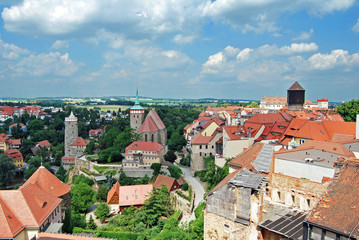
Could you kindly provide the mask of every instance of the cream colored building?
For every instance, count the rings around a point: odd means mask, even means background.
[[[134,142],[126,148],[125,153],[125,158],[122,162],[123,167],[133,167],[146,166],[150,166],[154,163],[160,163],[164,161],[164,150],[165,152],[164,146],[156,142],[141,142],[138,141]]]

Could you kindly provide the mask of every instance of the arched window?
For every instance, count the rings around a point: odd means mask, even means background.
[[[145,142],[147,142],[147,134],[145,134]]]

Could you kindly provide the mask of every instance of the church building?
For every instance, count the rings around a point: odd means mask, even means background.
[[[138,89],[136,95],[135,105],[130,109],[130,126],[139,133],[141,134],[141,141],[146,142],[156,142],[163,145],[167,145],[167,131],[165,126],[156,111],[153,108],[147,115],[144,119],[145,112],[144,108],[140,104],[138,94]]]

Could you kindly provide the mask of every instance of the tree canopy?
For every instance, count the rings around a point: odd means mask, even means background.
[[[5,154],[0,153],[0,182],[2,186],[6,186],[7,183],[13,180],[15,173],[14,171],[16,167],[15,166],[13,163],[11,158],[10,158]]]
[[[341,116],[345,121],[352,122],[356,121],[356,115],[359,114],[359,99],[354,99],[348,102],[344,102],[339,106],[336,109],[336,110]]]

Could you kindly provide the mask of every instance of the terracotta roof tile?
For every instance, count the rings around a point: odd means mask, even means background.
[[[153,185],[155,187],[158,189],[161,189],[162,185],[166,185],[166,186],[168,189],[170,191],[172,187],[176,180],[176,179],[171,177],[159,174],[156,179],[156,180]]]
[[[107,204],[110,204],[114,197],[115,198],[116,198],[114,203],[116,204],[117,203],[118,205],[119,197],[119,187],[121,186],[118,181],[112,186],[112,187],[109,191],[107,197]]]
[[[135,150],[152,151],[160,151],[164,149],[164,146],[156,142],[145,142],[135,141],[127,147],[126,148],[126,154],[128,150]]]
[[[21,139],[11,139],[11,141],[10,139],[11,145],[21,145]]]
[[[296,81],[288,90],[304,90],[300,84]]]
[[[245,169],[243,168],[252,169],[252,166],[250,166],[254,160],[255,160],[265,144],[263,143],[258,142],[253,145],[252,146],[241,153],[228,163],[229,165],[230,166],[240,170],[241,170]]]
[[[355,238],[359,238],[359,230],[358,226],[359,218],[359,191],[356,190],[359,189],[359,164],[358,159],[348,159],[344,164],[338,177],[321,198],[310,214],[307,219],[308,222],[331,229],[335,231],[346,235],[350,235]]]
[[[19,188],[21,189],[25,187],[29,184],[33,184],[39,186],[42,190],[51,194],[54,196],[59,197],[64,195],[70,192],[71,188],[70,186],[62,182],[54,175],[52,173],[42,166],[35,171],[35,173]]]
[[[14,160],[19,160],[23,159],[23,156],[21,152],[17,149],[8,149],[10,150],[6,150],[4,153],[9,157]]]
[[[191,139],[191,143],[194,145],[204,145],[209,143],[213,138],[213,136],[204,136],[200,133],[198,133]]]
[[[37,144],[42,148],[46,147],[47,148],[51,147],[51,145],[48,140],[44,140],[37,143]]]
[[[264,124],[262,125],[269,124],[273,124],[276,122],[283,122],[287,120],[279,113],[269,113],[267,114],[257,114],[248,119],[245,123]]]
[[[90,143],[89,142],[85,140],[81,137],[77,137],[77,139],[69,146],[86,146]]]
[[[153,189],[153,185],[152,184],[148,184],[146,185],[141,185],[121,186],[119,188],[119,206],[120,206],[143,205],[145,201],[145,200],[149,198]]]
[[[139,131],[142,132],[155,132],[159,130],[159,129],[152,118],[147,116],[145,120],[141,126]]]

